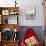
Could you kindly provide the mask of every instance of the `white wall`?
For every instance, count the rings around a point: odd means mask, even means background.
[[[19,24],[22,26],[43,26],[43,11],[42,0],[17,0],[18,4],[19,5],[16,5],[20,7],[20,11]],[[25,9],[29,6],[35,6],[36,8],[36,20],[32,20],[26,21],[25,18],[26,13],[25,15]],[[1,7],[6,6],[14,6],[15,5],[14,1],[16,0],[0,0],[0,6],[3,6]]]
[[[22,12],[23,12],[20,17],[21,18],[20,22],[23,27],[23,25],[26,26],[43,26],[43,11],[42,0],[24,0],[26,1],[22,1],[25,2],[23,6],[25,7],[22,7],[23,8]],[[25,19],[25,15],[24,12],[25,14],[24,8],[26,9],[27,7],[26,6],[31,6],[32,5],[36,7],[36,20],[32,20],[26,21]],[[22,3],[22,2],[21,2],[21,3]]]

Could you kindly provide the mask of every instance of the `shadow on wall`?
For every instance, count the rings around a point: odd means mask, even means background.
[[[20,29],[19,33],[19,37],[20,41],[21,41],[25,32],[28,28],[32,28],[37,34],[38,38],[41,43],[43,43],[43,33],[42,26],[21,26]]]

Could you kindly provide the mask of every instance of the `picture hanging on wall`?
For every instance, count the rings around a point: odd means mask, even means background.
[[[36,8],[32,6],[26,8],[26,12],[25,19],[28,20],[35,20],[36,18]]]
[[[9,10],[2,10],[2,15],[9,15]]]

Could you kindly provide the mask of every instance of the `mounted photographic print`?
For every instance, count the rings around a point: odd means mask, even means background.
[[[2,15],[9,15],[9,10],[2,10]]]
[[[36,16],[36,8],[32,6],[26,8],[26,12],[25,19],[28,20],[35,20]]]

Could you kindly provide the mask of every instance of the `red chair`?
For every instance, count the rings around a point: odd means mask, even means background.
[[[37,35],[36,34],[32,28],[28,28],[26,32],[25,33],[24,37],[22,39],[21,46],[27,46],[25,42],[26,38],[27,40],[28,38],[33,36],[37,39]],[[39,42],[36,42],[38,43],[34,46],[41,46]],[[39,40],[37,40],[37,41],[38,41]]]

